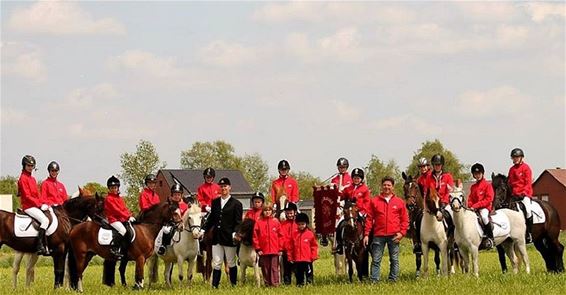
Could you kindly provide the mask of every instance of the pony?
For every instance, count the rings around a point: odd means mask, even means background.
[[[368,276],[368,250],[363,246],[364,229],[365,223],[362,217],[359,215],[357,207],[354,205],[346,206],[343,211],[344,217],[344,225],[342,228],[342,235],[345,247],[344,251],[348,267],[348,273],[349,281],[353,283],[353,263],[355,263],[358,279],[362,282],[364,278]]]
[[[142,289],[144,282],[144,265],[146,261],[153,253],[154,241],[163,224],[171,222],[175,224],[180,224],[182,220],[179,209],[177,204],[167,202],[155,205],[146,211],[144,215],[144,223],[133,225],[135,235],[135,239],[128,249],[126,257],[129,260],[134,260],[136,264],[134,289]],[[83,291],[82,279],[84,271],[94,255],[98,255],[108,260],[116,259],[114,255],[110,253],[110,246],[100,245],[98,241],[98,234],[101,227],[98,223],[92,222],[84,222],[73,228],[70,235],[70,243],[75,257],[78,280],[77,285],[77,290],[81,292]]]
[[[254,219],[244,219],[240,226],[237,230],[236,235],[240,241],[238,254],[239,260],[240,270],[240,279],[243,284],[246,282],[246,269],[249,267],[253,268],[255,281],[257,287],[261,287],[261,272],[258,261],[259,261],[259,257],[254,249],[252,240],[253,236],[253,231],[255,223]]]
[[[284,209],[288,201],[286,194],[286,190],[284,186],[277,186],[279,187],[275,187],[275,195],[273,196],[274,200],[274,204],[276,208],[275,215],[281,221],[286,219],[285,212],[284,214]]]
[[[472,265],[472,271],[475,277],[479,277],[478,255],[482,237],[478,229],[479,223],[477,214],[463,204],[463,188],[461,182],[450,194],[450,206],[452,207],[455,227],[455,241],[459,246],[464,265],[463,269],[465,273],[469,271],[469,260],[471,255]],[[499,219],[503,220],[507,219],[510,228],[508,233],[505,232],[506,224],[498,224],[494,220],[493,225],[503,229],[503,234],[494,236],[495,245],[502,245],[512,264],[514,273],[518,273],[519,265],[519,260],[516,256],[515,251],[518,251],[526,267],[526,273],[530,273],[530,265],[525,243],[525,233],[526,227],[524,218],[521,213],[508,209],[498,209],[495,214],[502,214]]]
[[[548,272],[555,273],[560,273],[564,272],[564,267],[563,258],[564,246],[559,242],[560,228],[560,219],[557,210],[548,202],[533,198],[531,202],[539,204],[543,211],[545,219],[544,223],[533,224],[532,229],[532,237],[535,247],[543,257]],[[500,174],[495,175],[493,172],[491,176],[493,186],[495,193],[494,203],[494,208],[508,208],[514,210],[519,211],[520,202],[513,201],[511,187],[509,186],[507,176]],[[500,264],[504,273],[507,269],[507,267],[505,259],[500,248],[498,248]]]
[[[423,276],[428,276],[428,253],[430,248],[438,248],[440,252],[441,268],[441,275],[448,275],[448,238],[442,221],[437,219],[437,214],[440,209],[439,206],[439,198],[435,190],[432,189],[428,198],[425,198],[425,212],[422,216],[420,233],[421,231],[421,241],[424,258]]]
[[[170,288],[172,285],[171,277],[174,264],[176,261],[178,268],[178,279],[182,282],[184,278],[183,263],[188,260],[187,277],[189,284],[193,277],[193,271],[199,251],[199,240],[202,236],[201,232],[201,209],[199,205],[191,204],[188,210],[183,214],[182,218],[183,230],[180,232],[177,241],[174,237],[172,246],[168,247],[164,255],[161,257],[165,263],[165,269],[164,271],[165,281]]]
[[[203,249],[202,254],[197,257],[197,272],[202,274],[204,282],[209,282],[211,278],[212,270],[212,247],[214,232],[214,226],[204,233],[205,234],[201,237],[200,244],[200,248]],[[206,213],[206,214],[202,216],[202,225],[204,226],[208,220],[210,213]]]
[[[410,225],[407,234],[413,241],[413,243],[420,243],[420,240],[417,240],[417,222],[422,220],[423,214],[424,200],[415,177],[402,172],[402,176],[404,180],[403,188],[404,196],[409,217],[409,221]],[[415,256],[416,270],[416,277],[419,277],[422,263],[422,252],[414,252]],[[434,247],[434,260],[437,273],[440,273],[440,250]]]

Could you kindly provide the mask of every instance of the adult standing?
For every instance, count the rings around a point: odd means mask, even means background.
[[[64,184],[57,180],[60,169],[59,163],[53,161],[49,163],[47,168],[49,175],[41,184],[41,194],[42,198],[48,206],[61,206],[68,198],[67,192]]]
[[[532,183],[532,171],[528,164],[524,162],[524,153],[522,149],[518,148],[514,148],[511,152],[511,157],[513,164],[509,169],[508,178],[508,182],[512,191],[513,200],[522,202],[524,205],[523,209],[526,217],[526,228],[527,226],[526,243],[532,243],[532,229],[533,221],[531,205],[533,192]]]
[[[214,227],[212,245],[212,265],[213,269],[212,278],[212,286],[217,289],[220,283],[222,262],[226,259],[227,266],[229,267],[229,277],[230,281],[233,286],[237,284],[236,247],[234,240],[236,230],[242,222],[243,208],[241,202],[237,200],[230,195],[231,189],[231,184],[229,178],[223,178],[219,180],[220,192],[220,197],[213,200],[211,205],[211,210],[209,218],[205,226],[205,232]]]
[[[220,186],[214,182],[215,176],[215,170],[210,167],[204,170],[203,173],[204,182],[198,187],[197,192],[197,199],[203,213],[210,212],[212,200],[216,199],[220,194]]]

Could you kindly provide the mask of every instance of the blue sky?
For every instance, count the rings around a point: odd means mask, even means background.
[[[384,160],[393,159],[404,169],[422,142],[438,138],[466,164],[483,162],[488,172],[508,172],[510,149],[522,146],[537,177],[545,168],[566,167],[565,110],[565,9],[564,3],[464,2],[165,2],[2,2],[1,142],[0,175],[18,175],[23,154],[34,154],[39,161],[37,179],[46,178],[45,166],[53,159],[62,164],[61,181],[72,187],[91,181],[104,182],[109,175],[119,173],[119,154],[134,151],[139,138],[153,142],[170,169],[178,167],[180,153],[197,141],[226,140],[234,145],[238,154],[259,152],[268,163],[273,176],[278,159],[287,158],[294,168],[325,178],[334,172],[336,158],[346,156],[354,167],[364,166],[373,154]]]

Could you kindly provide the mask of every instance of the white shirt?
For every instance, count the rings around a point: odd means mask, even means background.
[[[221,209],[223,209],[223,208],[229,199],[230,199],[231,195],[229,195],[225,198],[221,196]]]
[[[385,199],[388,204],[389,202],[392,197],[391,195],[387,196],[384,196],[384,200]]]

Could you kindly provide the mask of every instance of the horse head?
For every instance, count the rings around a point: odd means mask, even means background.
[[[461,209],[465,207],[464,204],[464,197],[463,186],[462,182],[458,179],[458,184],[456,187],[452,187],[448,190],[450,190],[449,196],[450,194],[450,205],[454,212],[459,212],[460,210]]]
[[[182,220],[183,222],[178,204],[174,202],[164,202],[155,205],[144,211],[144,213],[140,215],[139,220],[140,222],[145,223],[160,225],[171,223],[177,226],[178,231],[183,229]]]
[[[425,198],[425,207],[428,212],[432,215],[436,216],[438,221],[442,221],[442,214],[440,214],[440,204],[439,206],[440,199],[437,191],[433,186],[430,190],[427,198]]]
[[[422,209],[422,197],[420,193],[420,190],[416,181],[416,178],[403,172],[402,171],[402,176],[404,180],[403,190],[406,203],[409,211],[413,211],[418,208]]]
[[[88,189],[81,189],[79,186],[79,196],[67,200],[63,203],[63,207],[68,215],[73,221],[75,223],[83,221],[88,217],[93,220],[100,219],[100,217],[103,213],[104,207],[104,198],[100,197],[97,192],[93,195]]]
[[[343,213],[344,221],[349,225],[355,227],[355,223],[358,216],[358,211],[359,211],[355,203],[348,201],[346,201],[346,202],[343,209]]]
[[[240,239],[243,244],[247,246],[251,246],[252,245],[253,231],[255,223],[255,220],[247,218],[242,221],[242,222],[237,230],[236,234]]]
[[[202,221],[201,210],[200,206],[189,203],[189,207],[187,211],[183,214],[183,223],[184,227],[189,229],[194,239],[198,239],[202,237],[201,229]]]
[[[493,190],[494,190],[494,194],[493,207],[496,209],[505,208],[509,207],[512,192],[508,184],[508,180],[506,176],[502,174],[496,174],[492,173],[491,177]]]

